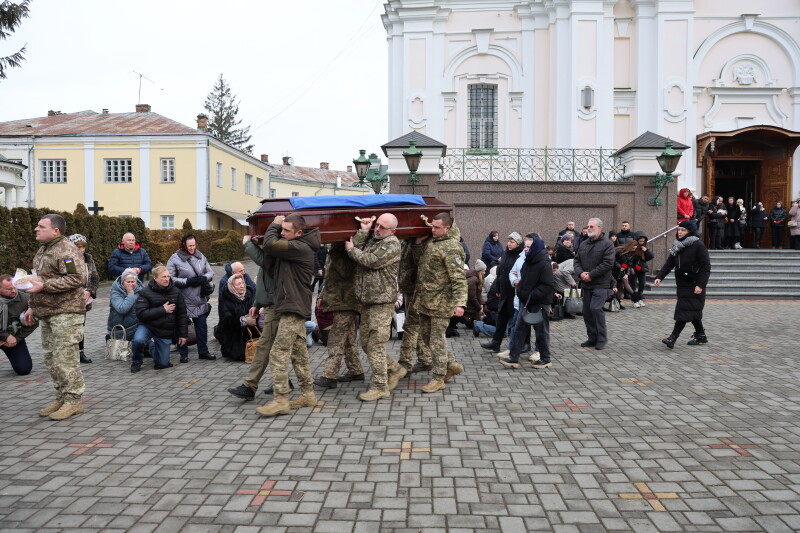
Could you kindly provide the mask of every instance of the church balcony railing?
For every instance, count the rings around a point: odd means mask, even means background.
[[[449,148],[442,162],[441,181],[515,181],[624,182],[631,180],[624,177],[625,167],[617,157],[612,157],[616,150],[610,149],[563,149],[546,147],[529,149],[515,148],[481,149]]]

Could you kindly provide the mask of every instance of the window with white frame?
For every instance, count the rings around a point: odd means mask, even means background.
[[[160,158],[161,168],[161,183],[175,183],[175,158]]]
[[[298,192],[293,191],[292,194],[291,192],[292,197],[296,197],[300,196],[300,193]]]
[[[161,225],[161,229],[175,229],[174,215],[161,215],[160,217]]]
[[[256,194],[259,198],[263,198],[264,184],[264,180],[261,178],[256,178]]]
[[[272,188],[270,188],[269,191],[269,197],[271,198],[275,198],[276,196],[276,189]]]
[[[247,195],[251,195],[253,194],[252,185],[253,180],[253,176],[249,174],[245,174],[245,194]]]
[[[128,183],[132,182],[132,159],[105,159],[105,183]]]
[[[497,119],[498,113],[497,84],[470,84],[468,88],[469,138],[469,149],[497,149]]]
[[[233,190],[237,190],[237,172],[236,168],[231,168],[231,189]]]
[[[67,160],[40,160],[40,183],[67,183]]]
[[[216,186],[221,188],[222,186],[223,188],[223,167],[222,163],[217,162],[219,163],[216,163],[217,168],[216,175]]]

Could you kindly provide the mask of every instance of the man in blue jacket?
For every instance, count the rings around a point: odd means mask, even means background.
[[[136,240],[135,235],[129,232],[123,235],[122,241],[118,248],[114,250],[108,260],[108,269],[110,278],[115,279],[122,274],[126,268],[132,268],[136,270],[140,281],[144,279],[144,275],[148,273],[152,270],[152,263],[147,253]]]

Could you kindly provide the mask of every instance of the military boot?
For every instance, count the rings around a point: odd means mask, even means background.
[[[293,400],[291,400],[289,405],[292,410],[297,409],[305,407],[313,407],[317,404],[317,399],[315,394],[313,390],[311,391],[305,392]]]
[[[708,342],[707,336],[703,333],[698,333],[696,332],[692,335],[692,339],[687,342],[687,344],[692,346],[702,344],[707,344]]]
[[[57,400],[52,403],[52,404],[45,408],[41,409],[38,413],[39,416],[44,417],[49,415],[59,410],[63,406],[63,401]]]
[[[54,412],[48,415],[51,420],[64,420],[73,416],[81,414],[85,411],[82,403],[64,403],[61,408]]]
[[[445,375],[442,381],[446,382],[456,375],[461,374],[464,370],[464,366],[457,362],[453,362],[448,365],[447,370]]]
[[[441,378],[433,377],[428,384],[421,388],[422,392],[427,393],[432,393],[441,390],[445,388],[445,381]]]
[[[280,394],[275,394],[273,401],[272,401],[255,409],[257,413],[263,416],[270,417],[272,416],[289,414],[291,411],[288,395]]]
[[[359,400],[366,402],[376,401],[383,398],[388,398],[392,395],[389,390],[372,388],[370,390],[364,393],[358,395]]]
[[[408,373],[407,369],[401,365],[396,371],[390,375],[387,383],[389,391],[394,390],[397,386],[400,380],[405,377]]]

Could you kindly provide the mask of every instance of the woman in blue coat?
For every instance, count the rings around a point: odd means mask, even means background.
[[[499,260],[503,253],[503,248],[499,241],[499,231],[492,231],[487,237],[483,245],[481,259],[486,265],[488,269],[498,264]]]

